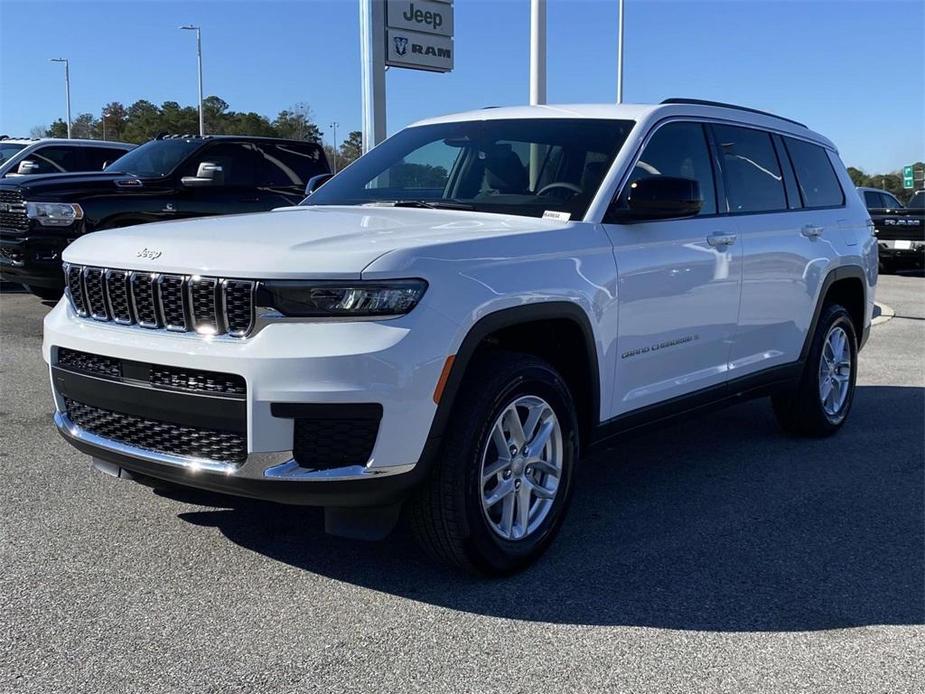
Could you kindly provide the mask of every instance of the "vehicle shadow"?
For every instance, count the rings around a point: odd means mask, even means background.
[[[829,629],[875,624],[917,624],[925,622],[925,532],[923,528],[925,411],[925,388],[858,387],[852,419],[836,437],[819,441],[790,438],[779,434],[766,400],[684,421],[623,440],[583,461],[571,509],[562,532],[544,557],[525,573],[504,579],[482,580],[456,574],[424,559],[405,529],[380,543],[352,542],[323,535],[320,512],[195,492],[179,493],[184,501],[224,507],[179,514],[187,522],[216,528],[237,544],[281,562],[356,585],[455,610],[505,618],[582,625],[622,625],[717,631],[780,631]]]

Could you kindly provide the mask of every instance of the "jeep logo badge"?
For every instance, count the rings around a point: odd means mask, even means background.
[[[155,260],[162,256],[162,251],[158,250],[153,250],[145,248],[137,253],[136,257],[144,259]]]

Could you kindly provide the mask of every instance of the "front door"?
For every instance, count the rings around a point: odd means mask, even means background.
[[[664,175],[698,180],[705,203],[698,218],[604,225],[612,242],[618,273],[619,323],[614,396],[611,409],[614,416],[711,386],[722,385],[727,379],[730,351],[736,328],[741,287],[742,253],[731,217],[718,215],[714,167],[703,124],[676,120],[663,125],[649,138],[625,188],[641,178]]]

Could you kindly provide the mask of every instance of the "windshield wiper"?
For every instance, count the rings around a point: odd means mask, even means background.
[[[396,200],[391,203],[393,207],[405,207],[416,208],[439,209],[470,210],[475,210],[474,205],[455,201],[437,200],[433,201],[415,200]]]

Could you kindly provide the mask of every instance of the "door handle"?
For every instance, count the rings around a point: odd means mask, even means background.
[[[721,232],[715,232],[706,237],[707,242],[710,246],[715,247],[728,246],[734,243],[737,237],[736,234]]]
[[[824,228],[820,226],[814,225],[804,225],[801,230],[802,235],[808,238],[818,238],[823,234]]]

